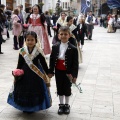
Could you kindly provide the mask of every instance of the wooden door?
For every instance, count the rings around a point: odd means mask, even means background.
[[[13,10],[13,0],[6,0],[6,9],[11,10]]]

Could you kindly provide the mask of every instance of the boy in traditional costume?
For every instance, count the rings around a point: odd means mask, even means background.
[[[69,114],[70,112],[70,108],[69,101],[71,94],[71,88],[72,82],[75,83],[77,78],[78,72],[78,53],[77,48],[68,41],[70,37],[70,30],[68,26],[61,26],[59,30],[58,37],[62,41],[56,44],[52,47],[52,52],[50,56],[50,65],[49,72],[51,75],[51,77],[54,73],[54,68],[55,70],[55,75],[57,90],[57,94],[59,95],[59,99],[60,103],[59,105],[58,114]],[[67,76],[69,76],[68,75],[71,75],[72,79],[73,78],[71,82]],[[65,98],[65,103],[64,100],[64,96]]]

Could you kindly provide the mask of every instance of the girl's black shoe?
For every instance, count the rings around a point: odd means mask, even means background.
[[[0,52],[0,54],[3,54],[3,52]]]
[[[64,113],[64,104],[59,104],[58,114],[61,115]]]
[[[23,111],[23,113],[31,114],[35,112],[33,112]]]

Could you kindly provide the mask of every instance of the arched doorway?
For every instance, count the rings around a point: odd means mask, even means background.
[[[100,8],[99,12],[99,16],[101,14],[109,14],[107,13],[112,11],[111,10],[108,6],[107,3],[103,3]]]
[[[100,6],[99,14],[109,14],[107,13],[112,11],[111,10],[108,6],[107,3],[103,3],[101,7]]]

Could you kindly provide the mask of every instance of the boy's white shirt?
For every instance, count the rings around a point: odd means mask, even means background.
[[[68,47],[68,42],[64,43],[62,41],[60,45],[59,52],[58,59],[65,60],[65,53]]]

